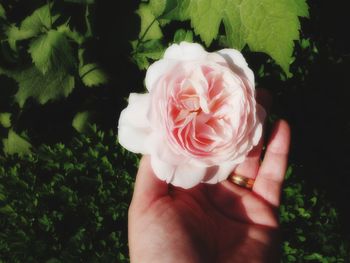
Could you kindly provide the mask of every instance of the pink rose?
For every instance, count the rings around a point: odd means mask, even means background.
[[[262,126],[265,115],[265,111],[255,102],[255,93],[254,76],[241,53],[233,49],[225,49],[212,53],[208,53],[198,44],[183,42],[179,44],[173,44],[165,51],[164,58],[151,65],[147,72],[145,82],[148,93],[143,94],[131,93],[129,99],[129,105],[121,113],[119,121],[119,141],[121,145],[132,152],[150,155],[152,168],[158,178],[174,185],[189,189],[201,182],[210,183],[216,183],[225,180],[233,169],[244,160],[246,156],[253,146],[257,145],[262,134]]]

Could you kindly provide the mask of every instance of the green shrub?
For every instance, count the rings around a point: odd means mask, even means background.
[[[292,167],[289,167],[286,176],[285,186],[283,190],[282,203],[280,207],[280,218],[283,241],[282,245],[283,253],[282,262],[320,262],[324,263],[335,262],[347,262],[350,257],[350,251],[349,240],[344,239],[341,232],[337,211],[327,199],[324,193],[316,189],[309,189],[304,181],[296,176],[292,171]]]
[[[127,231],[127,212],[132,193],[134,177],[139,160],[138,156],[123,150],[118,144],[116,135],[112,132],[104,133],[93,127],[88,135],[79,134],[67,145],[40,146],[33,154],[20,157],[16,155],[0,158],[0,262],[128,262]],[[287,174],[280,213],[281,227],[283,236],[282,249],[282,262],[345,262],[349,257],[349,244],[341,237],[338,221],[337,211],[320,191],[307,189],[305,183],[293,173],[291,167]]]
[[[112,132],[104,134],[94,128],[90,136],[80,135],[68,145],[59,144],[39,147],[36,154],[21,157],[15,156],[5,158],[0,156],[0,262],[116,262],[127,262],[127,212],[133,187],[133,176],[136,172],[138,157],[123,150],[117,143],[116,137]]]

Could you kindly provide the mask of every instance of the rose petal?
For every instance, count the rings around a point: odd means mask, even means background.
[[[129,97],[129,103],[126,109],[121,112],[118,125],[118,139],[120,144],[125,148],[133,152],[137,153],[148,154],[149,152],[147,145],[148,138],[151,133],[150,125],[148,121],[147,114],[149,108],[149,104],[150,100],[149,94],[141,94],[131,93]]]
[[[157,156],[153,155],[151,155],[151,165],[153,170],[155,174],[160,180],[165,181],[168,183],[169,183],[172,181],[174,174],[176,166],[177,165],[172,165],[168,163],[164,162],[157,158]]]
[[[185,60],[196,60],[205,58],[208,54],[209,53],[205,51],[202,46],[196,43],[181,42],[180,44],[174,44],[172,45],[166,50],[164,55],[164,59],[172,59],[184,61]]]
[[[190,163],[189,163],[176,167],[173,178],[170,182],[172,185],[181,187],[185,189],[191,188],[195,186],[201,182],[206,175],[207,171],[208,171],[208,167],[202,167],[196,166]]]
[[[266,116],[266,112],[262,106],[257,103],[256,106],[257,121],[256,125],[253,129],[252,143],[254,146],[257,145],[262,135],[263,128],[263,124]]]
[[[250,83],[250,87],[254,87],[255,83],[254,74],[250,68],[249,68],[247,63],[245,59],[241,53],[237,50],[233,49],[223,49],[219,51],[216,52],[219,54],[223,56],[228,64],[233,68],[235,72],[240,69],[242,70],[244,74],[247,78]]]
[[[146,87],[148,91],[151,91],[155,86],[158,80],[163,76],[175,67],[178,63],[178,61],[174,61],[161,59],[161,60],[155,62],[151,65],[149,67],[146,73],[145,82]]]

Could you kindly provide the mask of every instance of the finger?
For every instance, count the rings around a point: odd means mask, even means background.
[[[147,207],[155,200],[160,197],[165,196],[168,192],[168,184],[165,182],[157,178],[152,169],[150,161],[150,156],[143,156],[140,162],[139,168],[136,179],[133,197],[133,203],[141,204]]]
[[[290,140],[290,129],[288,124],[285,120],[281,120],[276,122],[272,131],[263,162],[262,163],[257,176],[253,187],[253,191],[264,199],[272,205],[278,207],[280,200],[280,194],[283,181],[287,165],[288,156]]]
[[[243,163],[239,164],[235,170],[234,171],[235,174],[244,176],[245,177],[255,179],[259,169],[260,156],[261,154],[263,143],[263,136],[262,136],[257,146],[254,147],[249,153]]]
[[[255,178],[258,172],[260,164],[260,158],[263,145],[263,136],[261,136],[261,138],[258,144],[250,151],[245,160],[242,164],[238,165],[234,172],[235,173],[250,178]],[[272,102],[272,98],[268,90],[260,88],[256,90],[256,99],[259,104],[264,108],[266,112],[268,112],[271,106]]]

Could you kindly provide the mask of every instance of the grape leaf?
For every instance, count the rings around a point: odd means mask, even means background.
[[[1,4],[0,5],[0,18],[6,19],[6,14],[5,10]]]
[[[175,33],[173,42],[175,43],[179,43],[183,41],[189,42],[193,42],[193,32],[191,31],[186,30],[182,29],[178,29]]]
[[[11,127],[11,113],[4,112],[6,113],[0,113],[0,125],[1,125],[6,128],[7,128]]]
[[[84,36],[83,36],[78,32],[75,30],[71,30],[67,23],[62,25],[60,25],[57,29],[57,31],[63,33],[67,38],[72,40],[78,44],[79,45],[81,45],[85,40]]]
[[[23,138],[16,133],[11,129],[9,131],[7,139],[3,139],[3,150],[5,154],[11,155],[16,154],[23,155],[31,152],[30,147],[31,149],[31,144]]]
[[[289,70],[289,66],[292,60],[292,56],[294,45],[294,40],[299,40],[299,33],[300,25],[296,11],[298,10],[291,7],[295,0],[285,0],[281,1],[269,0],[262,0],[257,4],[256,0],[244,0],[240,6],[242,21],[246,30],[246,34],[245,38],[252,51],[263,52],[269,54],[282,68],[287,75],[290,75]]]
[[[88,128],[88,126],[92,116],[91,112],[87,111],[83,111],[85,112],[78,112],[75,116],[72,122],[72,126],[79,132],[81,133],[87,130]]]
[[[108,79],[108,78],[106,74],[97,64],[91,63],[92,64],[87,64],[79,68],[79,75],[80,75],[84,84],[89,87],[98,86],[107,83]]]
[[[141,17],[141,27],[139,35],[139,38],[144,41],[152,39],[159,39],[163,36],[159,23],[156,19],[156,17],[153,13],[151,8],[150,5],[141,3],[143,4],[140,4],[139,8],[136,13]]]
[[[11,48],[15,50],[16,48],[16,41],[27,39],[31,38],[47,31],[51,29],[52,25],[59,17],[59,15],[55,15],[51,14],[50,5],[45,5],[35,10],[30,16],[29,16],[24,19],[19,27],[12,25],[7,28],[6,32]]]
[[[309,10],[306,0],[294,0],[294,4],[295,4],[296,11],[295,11],[298,16],[303,17],[309,17]]]
[[[134,41],[131,43],[135,51],[133,55],[133,59],[141,71],[142,70],[147,69],[152,62],[159,59],[163,56],[165,49],[163,45],[160,40],[156,39],[157,40],[148,40],[144,42],[139,45],[137,45],[138,41]]]
[[[11,71],[2,71],[2,73],[14,79],[18,82],[19,88],[15,96],[15,99],[19,104],[21,108],[29,97],[32,97],[40,103],[43,104],[50,100],[54,100],[64,96],[65,98],[70,94],[74,87],[74,77],[70,75],[64,70],[57,70],[49,71],[44,75],[34,66],[28,68],[23,70]]]
[[[288,74],[294,46],[294,40],[299,39],[299,35],[300,23],[298,17],[308,17],[308,7],[305,0],[197,0],[167,0],[163,13],[160,17],[179,20],[190,20],[195,33],[200,36],[208,47],[218,35],[221,23],[225,24],[224,25],[227,37],[227,41],[231,47],[241,49],[247,44],[252,51],[268,53],[281,67]],[[160,2],[157,10],[159,13],[159,8],[164,6],[164,0],[151,0]],[[152,6],[157,6],[154,2]]]
[[[30,45],[28,50],[32,57],[33,62],[38,69],[44,74],[50,70],[55,70],[63,68],[68,70],[72,69],[75,63],[72,51],[68,41],[64,35],[64,34],[55,30],[51,30],[46,33],[31,41]]]

